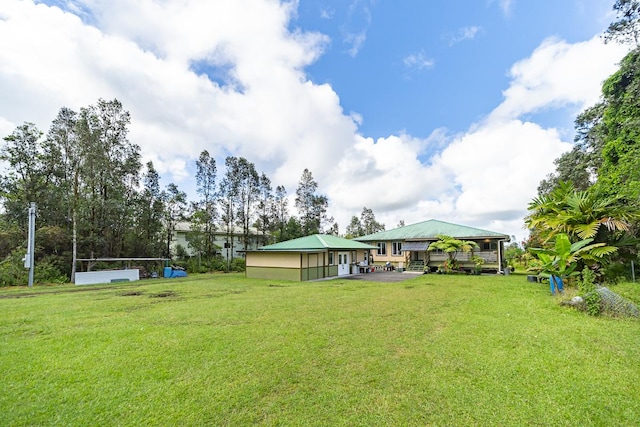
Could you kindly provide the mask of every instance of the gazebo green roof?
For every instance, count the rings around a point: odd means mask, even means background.
[[[449,223],[432,219],[422,222],[405,226],[364,236],[358,237],[355,240],[366,242],[388,241],[427,240],[437,240],[437,235],[445,235],[460,239],[509,239],[509,236],[504,234],[486,230]]]
[[[346,239],[331,235],[316,234],[265,246],[257,249],[257,251],[270,251],[293,252],[311,252],[321,250],[345,250],[368,249],[376,249],[377,247],[354,240]]]

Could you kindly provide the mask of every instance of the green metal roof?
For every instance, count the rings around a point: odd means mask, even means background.
[[[299,252],[305,252],[330,249],[339,250],[372,249],[376,249],[377,247],[353,240],[346,239],[331,235],[326,235],[316,234],[265,246],[257,249],[257,251],[276,251]]]
[[[481,229],[448,223],[436,220],[429,220],[422,222],[390,230],[359,237],[354,240],[369,242],[375,241],[414,240],[436,240],[438,235],[445,235],[460,239],[473,239],[488,238],[509,239],[508,235]]]

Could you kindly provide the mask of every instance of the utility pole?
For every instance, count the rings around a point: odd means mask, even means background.
[[[29,288],[33,286],[34,274],[34,263],[35,241],[35,226],[36,210],[36,206],[35,202],[31,202],[28,215],[29,215],[28,230],[28,236],[27,253],[23,259],[25,268],[29,268],[28,284]]]

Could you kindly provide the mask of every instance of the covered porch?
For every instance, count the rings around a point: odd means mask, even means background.
[[[428,269],[431,272],[435,272],[443,263],[449,259],[449,255],[439,250],[428,251],[429,245],[434,241],[406,241],[403,246],[403,252],[405,256],[406,271],[424,271]],[[502,243],[498,241],[492,242],[486,242],[476,242],[481,249],[468,252],[457,251],[454,256],[459,265],[458,270],[469,272],[476,268],[475,256],[484,261],[480,269],[484,272],[493,272],[497,273],[502,271],[500,260],[503,252]],[[495,249],[491,248],[491,243],[495,244]]]

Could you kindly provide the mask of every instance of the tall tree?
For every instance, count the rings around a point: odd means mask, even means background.
[[[265,173],[261,173],[259,180],[259,200],[257,210],[257,216],[256,227],[259,232],[260,241],[262,245],[267,245],[270,239],[270,235],[273,230],[273,224],[274,198],[270,180]]]
[[[349,224],[346,228],[346,238],[350,238],[348,239],[359,237],[365,235],[363,227],[361,222],[359,218],[354,215],[351,219]]]
[[[272,210],[272,216],[273,230],[276,235],[276,241],[280,242],[288,239],[286,233],[286,225],[289,220],[288,201],[286,190],[284,186],[277,186],[276,188]]]
[[[129,142],[127,138],[130,116],[118,100],[108,101],[100,99],[96,105],[81,109],[78,124],[78,135],[81,145],[83,184],[85,195],[87,220],[90,253],[105,256],[118,256],[122,255],[125,229],[133,222],[134,207],[127,203],[135,194],[139,183],[140,159],[140,147]]]
[[[605,104],[603,115],[604,139],[601,155],[602,159],[602,164],[598,172],[598,186],[600,190],[610,196],[615,195],[622,195],[630,203],[636,203],[640,197],[640,49],[630,53],[623,59],[620,69],[604,82],[603,89],[603,96]]]
[[[163,199],[165,207],[165,216],[164,220],[165,224],[166,248],[166,258],[172,258],[171,247],[171,243],[178,223],[185,220],[187,204],[186,193],[178,189],[178,188],[173,182],[167,185],[166,191],[163,192]]]
[[[326,230],[326,234],[335,236],[339,236],[339,224],[336,222],[332,221],[330,227]]]
[[[385,225],[376,221],[375,216],[372,210],[364,206],[361,215],[361,221],[364,235],[367,235],[379,232],[385,230]]]
[[[320,233],[323,221],[327,219],[326,213],[328,206],[328,198],[324,195],[320,195],[316,194],[318,186],[317,182],[313,178],[312,174],[308,169],[304,169],[296,192],[295,205],[299,213],[303,236]]]
[[[78,249],[78,212],[81,201],[80,185],[82,160],[80,142],[78,136],[78,116],[76,112],[63,106],[51,125],[44,146],[45,156],[52,175],[56,194],[59,200],[66,224],[71,224],[71,243],[72,247],[71,274],[71,282],[74,283],[77,265]]]
[[[616,13],[617,20],[611,23],[606,31],[604,36],[605,42],[614,41],[621,43],[634,43],[637,47],[640,43],[640,1],[636,0],[617,0],[614,4],[613,9]]]
[[[227,270],[229,267],[229,252],[234,246],[234,229],[237,219],[237,212],[239,204],[238,184],[238,177],[236,173],[238,166],[238,159],[235,157],[227,157],[225,160],[225,167],[226,171],[224,176],[219,185],[218,197],[221,214],[221,219],[225,233],[225,250],[227,258]]]
[[[142,177],[143,187],[140,195],[138,198],[140,205],[137,224],[139,225],[135,233],[130,233],[137,240],[131,245],[139,256],[160,256],[162,253],[162,236],[164,209],[163,195],[160,186],[160,176],[153,164],[150,160],[146,165],[146,170]]]
[[[250,227],[255,217],[260,192],[259,185],[259,176],[255,168],[255,165],[244,158],[240,156],[235,163],[235,168],[233,172],[236,176],[236,189],[238,200],[237,223],[242,227],[243,245],[245,250],[249,249],[250,233]]]
[[[194,204],[194,210],[191,223],[192,227],[192,232],[202,234],[193,239],[194,245],[197,240],[201,244],[196,244],[198,252],[208,257],[212,256],[216,253],[214,241],[215,224],[217,216],[216,201],[216,175],[217,171],[215,159],[211,157],[208,151],[203,150],[196,162],[196,191],[200,196],[200,200]]]
[[[0,161],[6,161],[10,170],[3,181],[2,197],[4,201],[5,216],[11,221],[19,225],[21,229],[26,229],[26,213],[30,202],[37,202],[42,209],[42,201],[48,191],[47,178],[43,163],[43,152],[40,140],[43,134],[33,123],[26,123],[16,128],[10,135],[3,138],[5,143],[0,150]]]
[[[593,185],[598,176],[599,170],[602,164],[602,150],[606,136],[603,119],[606,104],[601,102],[587,109],[578,116],[575,121],[576,134],[574,140],[575,144],[571,151],[564,153],[554,161],[556,168],[555,172],[550,174],[539,184],[538,195],[548,194],[556,188],[560,182],[572,182],[575,189],[583,191]]]
[[[285,225],[285,229],[284,233],[285,239],[283,240],[288,240],[297,238],[305,236],[300,220],[294,216],[291,216]]]

